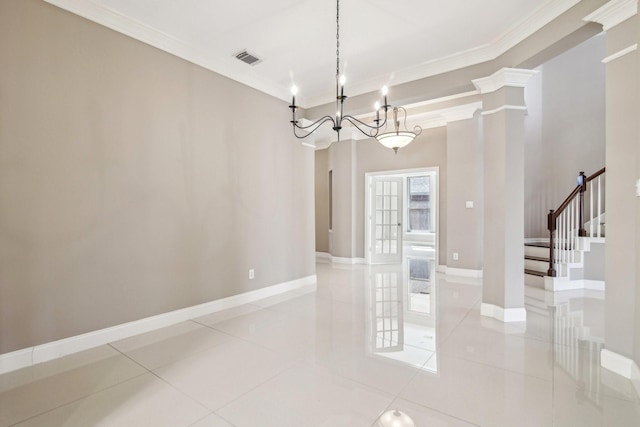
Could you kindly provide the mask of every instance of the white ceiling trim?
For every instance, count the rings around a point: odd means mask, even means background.
[[[605,64],[607,64],[632,52],[636,51],[638,48],[638,44],[636,43],[632,45],[604,58],[601,62]]]
[[[49,3],[174,55],[258,90],[285,101],[290,99],[289,88],[280,86],[265,79],[260,79],[249,73],[238,75],[237,70],[231,70],[229,66],[222,62],[214,59],[183,41],[109,8],[92,0],[43,0]],[[393,85],[405,83],[495,59],[537,31],[558,16],[579,2],[581,0],[549,0],[533,12],[516,23],[490,44],[485,45],[394,72]],[[378,90],[386,75],[350,86],[352,96]],[[305,101],[305,108],[323,104],[332,100],[326,97],[315,97]]]
[[[637,14],[637,0],[612,0],[601,7],[583,19],[585,22],[595,22],[603,25],[603,30],[606,31],[615,26],[623,22],[633,16]]]
[[[484,94],[493,92],[506,86],[511,87],[519,87],[524,88],[529,79],[538,73],[538,70],[515,69],[511,68],[502,68],[490,76],[472,80],[474,85],[480,93]]]

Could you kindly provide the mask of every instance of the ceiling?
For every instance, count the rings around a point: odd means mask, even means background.
[[[335,100],[336,3],[332,0],[134,0],[45,0],[51,3],[281,99],[290,100],[290,87],[295,83],[299,89],[298,102],[305,107],[311,107]],[[340,51],[342,71],[347,77],[345,94],[352,96],[376,90],[385,85],[391,86],[493,59],[506,51],[576,4],[578,0],[343,0],[340,6]],[[234,55],[245,49],[262,60],[259,64],[251,66],[237,60]]]

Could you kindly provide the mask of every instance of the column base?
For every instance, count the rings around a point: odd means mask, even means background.
[[[506,309],[492,304],[482,303],[481,308],[481,316],[491,317],[503,322],[526,322],[526,312],[525,308],[510,308]]]
[[[600,365],[604,368],[630,380],[631,380],[637,395],[640,397],[640,369],[634,360],[628,358],[612,351],[605,349],[601,349],[601,356]]]

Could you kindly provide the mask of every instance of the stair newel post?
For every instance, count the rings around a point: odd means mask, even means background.
[[[583,171],[580,171],[578,178],[578,186],[580,186],[579,199],[579,228],[578,235],[581,237],[586,237],[587,235],[586,231],[584,228],[584,194],[587,188],[587,179]]]
[[[555,264],[554,255],[554,233],[556,229],[556,219],[554,214],[554,210],[550,210],[548,217],[548,229],[550,233],[549,250],[549,268],[546,274],[551,277],[556,277],[556,272],[554,268],[554,262]]]

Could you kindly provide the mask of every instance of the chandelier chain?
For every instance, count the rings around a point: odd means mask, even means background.
[[[339,32],[340,28],[339,19],[339,0],[337,0],[336,5],[337,5],[336,16],[336,76],[339,76],[340,70],[339,71],[340,62],[339,53],[340,43]]]

